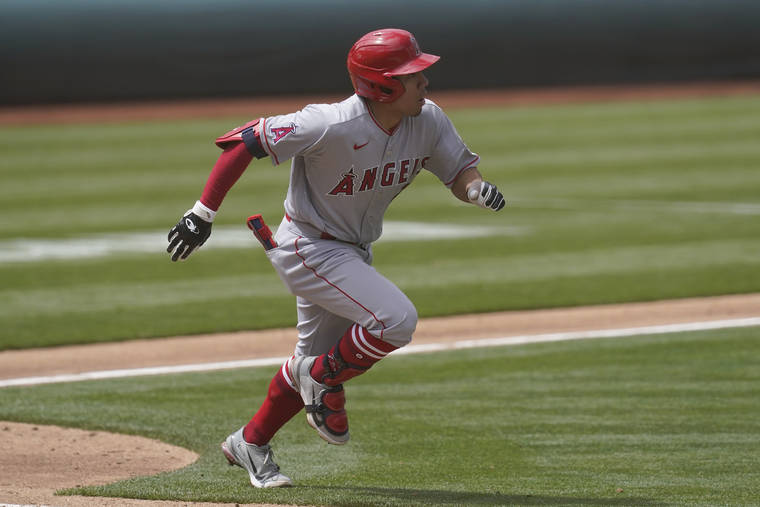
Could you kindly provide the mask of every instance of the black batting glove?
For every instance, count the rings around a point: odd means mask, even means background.
[[[478,184],[473,184],[471,188],[468,191],[468,198],[472,203],[484,208],[499,211],[507,204],[503,195],[496,186],[486,181],[482,181]]]
[[[211,234],[212,223],[204,220],[190,210],[189,210],[170,231],[168,235],[169,245],[167,249],[168,254],[173,252],[171,259],[172,261],[185,260],[193,251],[202,246]]]

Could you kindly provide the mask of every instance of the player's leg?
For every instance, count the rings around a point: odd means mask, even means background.
[[[333,313],[303,297],[298,296],[296,300],[297,304],[297,320],[298,341],[293,355],[317,356],[328,352],[336,342],[336,338],[341,336],[354,322]]]
[[[293,389],[286,377],[287,362],[277,370],[268,387],[267,395],[259,409],[244,428],[243,434],[246,441],[258,445],[266,445],[280,428],[303,409],[304,404],[298,392]]]
[[[332,444],[345,444],[349,438],[348,417],[345,408],[345,395],[343,383],[366,372],[371,366],[397,347],[372,337],[359,324],[353,324],[350,328],[327,353],[316,356],[294,356],[288,364],[288,371],[296,389],[304,400],[308,422],[324,440]]]
[[[331,347],[329,351],[318,356],[309,371],[314,380],[329,386],[336,386],[366,372],[369,368],[399,347],[377,338],[372,335],[364,328],[358,324],[354,323],[343,333],[335,344]]]
[[[290,386],[283,373],[286,365],[282,365],[270,382],[266,398],[258,410],[247,424],[231,435],[222,443],[222,450],[230,465],[238,465],[248,471],[251,484],[256,487],[263,488],[288,486],[292,483],[289,478],[279,472],[279,468],[275,463],[269,442],[274,435],[284,424],[295,416],[304,406],[301,395]]]
[[[252,485],[259,488],[267,488],[287,486],[292,484],[290,478],[281,473],[279,467],[274,461],[274,456],[268,444],[259,446],[246,441],[243,435],[244,427],[229,436],[221,445],[222,451],[228,461],[229,465],[236,465],[247,470]]]
[[[244,428],[243,435],[247,442],[261,446],[268,444],[275,433],[304,407],[304,403],[298,391],[287,375],[287,360],[273,377],[269,385],[267,395],[261,406]],[[335,341],[335,336],[339,336],[351,325],[350,321],[329,312],[299,296],[297,302],[299,341],[294,355],[313,356],[329,351]]]
[[[298,297],[299,341],[294,356],[288,364],[288,373],[294,387],[306,401],[307,420],[323,439],[334,444],[342,444],[348,440],[348,420],[345,408],[345,394],[342,383],[352,377],[365,372],[375,362],[396,347],[371,337],[359,325],[332,313],[302,297]],[[345,361],[344,357],[349,358],[350,362]]]
[[[366,330],[370,336],[398,348],[410,342],[417,323],[417,312],[409,298],[394,284],[375,270],[370,264],[372,257],[371,252],[339,241],[313,240],[299,237],[269,252],[270,259],[286,285],[292,293],[351,323],[356,323]],[[299,326],[302,320],[299,315]]]
[[[389,353],[409,342],[417,321],[416,311],[410,300],[393,284],[370,266],[371,253],[352,246],[328,241],[314,242],[295,241],[294,250],[299,263],[286,266],[290,290],[299,295],[299,349],[307,354],[326,349],[325,343],[331,343],[330,349],[319,355],[297,355],[289,361],[287,373],[304,400],[308,421],[327,442],[335,444],[345,443],[348,439],[348,425],[344,407],[345,399],[342,383],[365,372]],[[341,332],[333,326],[328,335],[318,330],[306,342],[311,324],[326,321],[325,313],[352,324]],[[309,311],[301,306],[306,300],[311,304]],[[328,319],[332,324],[341,320]]]
[[[318,381],[331,386],[337,385],[367,370],[376,362],[398,347],[385,341],[377,339],[363,327],[349,319],[338,316],[302,297],[298,297],[299,341],[295,352],[295,356],[319,356],[311,370],[312,376]]]

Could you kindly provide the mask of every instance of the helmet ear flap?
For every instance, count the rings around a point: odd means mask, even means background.
[[[390,96],[398,92],[392,88],[389,87],[382,84],[378,84],[377,86],[380,91],[385,94]]]

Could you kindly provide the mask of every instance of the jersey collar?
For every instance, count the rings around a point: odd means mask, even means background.
[[[376,119],[366,99],[362,97],[359,97],[368,113],[378,128],[383,131],[386,135],[391,136],[397,131],[403,120],[397,125],[392,129],[390,131],[382,126],[380,122]]]

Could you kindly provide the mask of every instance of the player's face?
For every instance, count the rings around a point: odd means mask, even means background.
[[[405,91],[394,103],[400,112],[405,116],[416,116],[420,114],[423,106],[429,82],[422,72],[404,75],[398,77],[399,81],[404,85]]]

